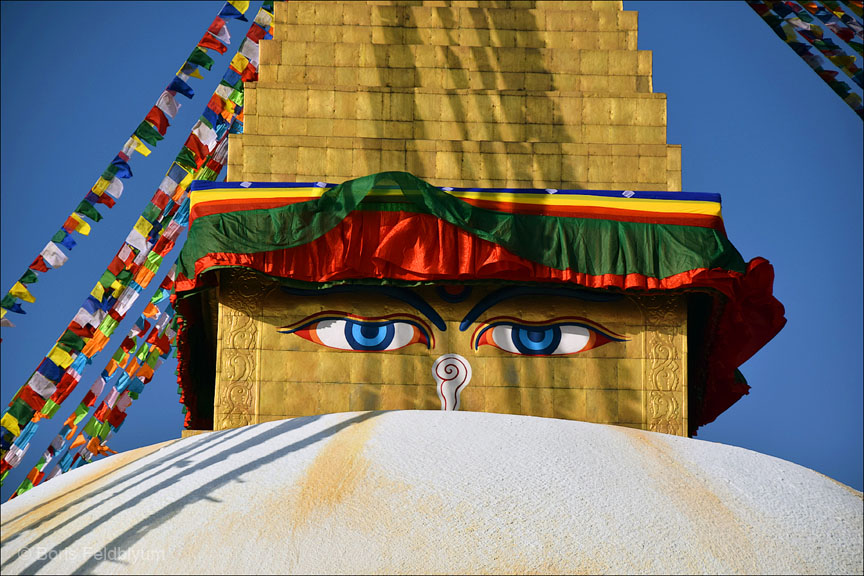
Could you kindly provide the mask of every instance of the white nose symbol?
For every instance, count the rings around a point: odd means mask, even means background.
[[[437,384],[437,393],[441,402],[441,409],[453,411],[460,409],[460,393],[468,384],[472,375],[471,367],[467,359],[457,354],[446,354],[439,357],[433,364],[432,372]]]

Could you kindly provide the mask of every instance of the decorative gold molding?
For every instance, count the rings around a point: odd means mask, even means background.
[[[220,276],[220,312],[220,332],[222,337],[221,370],[219,378],[214,418],[215,429],[219,430],[255,424],[257,410],[258,358],[260,351],[261,330],[258,323],[264,294],[270,289],[270,284],[251,271],[224,271]]]
[[[686,415],[684,411],[686,404],[686,384],[683,380],[681,359],[683,355],[681,348],[685,335],[680,327],[686,322],[686,318],[682,318],[682,296],[658,296],[650,295],[630,299],[638,304],[643,314],[644,323],[643,354],[644,377],[643,381],[645,426],[648,430],[678,435],[686,435]]]

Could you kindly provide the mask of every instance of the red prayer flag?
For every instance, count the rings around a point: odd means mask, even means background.
[[[202,164],[204,160],[209,155],[209,150],[200,140],[195,134],[190,134],[184,145],[190,150],[192,151],[196,158],[196,160],[200,160]]]
[[[81,402],[81,404],[88,408],[93,406],[95,404],[96,396],[92,391],[88,390]]]
[[[214,93],[207,105],[208,108],[220,116],[224,108],[224,101],[221,97]]]
[[[121,260],[118,256],[115,256],[109,265],[107,270],[116,276],[122,271],[124,270],[125,266],[125,262]]]
[[[166,133],[169,123],[167,117],[162,110],[155,106],[153,106],[145,118],[146,121],[150,122],[159,133],[164,136]]]
[[[223,44],[214,36],[209,33],[205,33],[201,40],[199,41],[198,46],[203,48],[207,48],[215,50],[221,54],[223,54],[227,51],[227,47]]]
[[[68,233],[70,233],[76,230],[78,226],[78,222],[70,215],[63,224],[62,228]]]
[[[121,349],[125,352],[129,352],[136,344],[135,340],[130,337],[126,337],[121,344]]]
[[[241,75],[241,79],[245,82],[257,81],[257,77],[258,73],[257,68],[250,62],[246,67]]]
[[[267,30],[257,24],[253,24],[245,36],[255,43],[258,44],[261,39],[267,34]]]
[[[161,236],[153,248],[153,252],[160,256],[164,256],[173,249],[174,245],[175,245],[174,241],[168,240],[165,236]]]
[[[100,422],[104,422],[107,415],[109,411],[107,404],[103,401],[98,408],[94,414],[93,417]]]
[[[36,271],[43,272],[47,272],[48,268],[46,264],[42,255],[40,254],[31,264],[28,268]]]
[[[116,203],[115,199],[108,194],[103,194],[98,197],[97,203],[106,205],[108,208],[112,208]]]
[[[171,342],[167,335],[164,334],[156,340],[155,344],[158,349],[164,354],[170,351]]]
[[[67,373],[64,373],[57,385],[55,392],[52,394],[51,398],[55,403],[60,404],[71,394],[77,384],[77,380],[71,375]]]
[[[46,400],[33,390],[29,385],[25,385],[20,391],[17,397],[22,400],[31,408],[37,412],[41,410],[44,405]]]
[[[108,414],[107,421],[112,427],[116,428],[122,424],[126,417],[126,412],[119,410],[115,405]]]
[[[221,29],[225,27],[226,23],[223,19],[217,16],[208,28],[208,32],[214,35],[214,36],[218,36]]]
[[[151,203],[156,206],[162,211],[168,203],[170,198],[165,192],[158,188],[151,200]]]
[[[89,325],[83,326],[80,325],[76,322],[71,322],[68,327],[69,330],[80,337],[85,338],[91,338],[95,331],[95,327]]]

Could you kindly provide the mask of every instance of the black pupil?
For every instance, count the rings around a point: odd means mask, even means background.
[[[535,342],[542,342],[546,334],[546,330],[525,330],[525,334],[530,341]]]
[[[374,325],[365,324],[361,324],[360,327],[361,335],[365,338],[372,339],[378,336],[380,330],[380,326]]]

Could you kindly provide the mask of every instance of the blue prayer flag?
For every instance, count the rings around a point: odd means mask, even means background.
[[[115,177],[122,178],[132,178],[132,172],[130,167],[126,161],[125,161],[118,155],[112,160],[111,165],[116,166],[118,170]]]
[[[249,22],[244,15],[232,5],[226,2],[218,16],[227,19],[237,19],[245,22]]]
[[[49,359],[45,358],[36,370],[48,379],[54,382],[58,382],[62,377],[64,373],[64,370]]]
[[[191,99],[194,95],[194,90],[188,84],[178,77],[175,76],[167,87],[166,90],[177,92]]]

